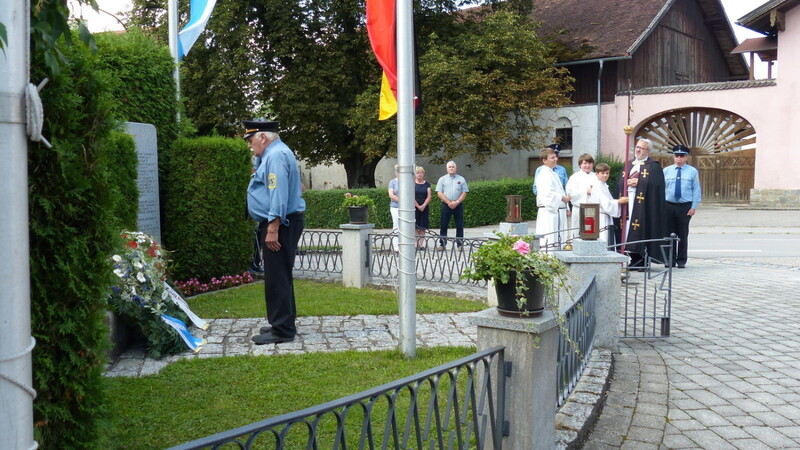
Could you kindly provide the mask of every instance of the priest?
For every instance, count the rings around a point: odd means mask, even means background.
[[[625,248],[631,258],[629,267],[634,268],[649,265],[646,256],[661,264],[665,259],[661,250],[662,242],[652,242],[644,243],[639,241],[654,239],[661,239],[666,237],[666,208],[663,172],[660,163],[650,157],[652,143],[647,139],[638,139],[635,148],[635,160],[629,163],[625,170],[628,172],[627,185],[623,187],[623,178],[619,179],[617,187],[620,197],[625,196],[629,197],[625,239]]]

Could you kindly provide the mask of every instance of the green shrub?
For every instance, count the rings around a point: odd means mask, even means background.
[[[107,87],[107,77],[93,69],[91,53],[82,46],[74,45],[68,48],[61,47],[71,63],[62,67],[60,74],[45,73],[42,54],[33,54],[31,79],[35,84],[45,77],[51,78],[42,95],[45,117],[43,133],[53,145],[52,149],[30,142],[28,153],[31,319],[32,333],[37,342],[33,354],[33,380],[37,395],[34,404],[35,437],[42,448],[90,448],[96,446],[98,422],[105,416],[104,407],[103,374],[108,346],[108,333],[104,321],[107,297],[112,278],[108,260],[116,236],[114,210],[121,200],[109,171],[111,148],[108,144],[109,133],[114,126],[111,116],[111,96]]]
[[[139,193],[137,183],[137,170],[138,160],[134,140],[130,135],[120,132],[112,132],[104,145],[107,147],[109,158],[109,170],[108,174],[112,191],[112,197],[116,200],[110,214],[116,219],[115,229],[136,229],[137,220]]]
[[[506,195],[522,195],[523,220],[534,220],[537,212],[535,198],[532,192],[532,179],[505,179],[490,181],[469,182],[470,191],[464,203],[465,213],[465,227],[472,227],[495,224],[505,220],[507,212],[507,204]],[[376,228],[391,228],[392,224],[387,191],[385,187],[369,189],[329,190],[311,190],[304,193],[307,206],[306,217],[306,228],[336,229],[342,224],[348,222],[347,212],[340,207],[345,193],[349,192],[355,195],[371,197],[377,206],[375,214],[370,213],[369,222],[375,224]],[[432,200],[429,207],[431,230],[438,230],[440,221],[440,202],[436,196],[435,185],[432,185]]]
[[[164,247],[171,252],[173,259],[171,273],[173,278],[182,280],[194,277],[204,281],[217,276],[240,273],[248,267],[252,254],[254,222],[245,219],[246,191],[252,167],[250,153],[244,140],[215,137],[200,138],[182,138],[176,141],[170,150],[171,158],[164,162],[164,172],[169,174],[160,186],[162,194],[162,239]]]

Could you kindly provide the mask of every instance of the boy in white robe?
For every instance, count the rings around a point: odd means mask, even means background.
[[[615,244],[613,228],[603,232],[612,222],[612,218],[620,217],[621,213],[621,205],[628,203],[628,197],[621,197],[615,200],[610,193],[607,183],[610,175],[610,167],[604,163],[599,163],[596,168],[596,176],[597,182],[589,186],[585,202],[598,203],[600,210],[600,219],[599,230],[601,230],[599,239],[604,241],[612,245]]]
[[[587,199],[587,193],[589,188],[593,185],[597,184],[597,178],[592,170],[594,167],[594,160],[591,155],[585,153],[579,157],[579,170],[572,174],[566,185],[566,194],[570,197],[572,206],[570,228],[568,235],[570,240],[579,236],[580,230],[580,205],[584,203],[590,203]]]
[[[558,158],[554,150],[550,148],[543,148],[540,153],[543,163],[543,167],[534,181],[537,189],[536,199],[538,209],[535,234],[540,237],[540,248],[544,249],[549,245],[558,244],[558,251],[565,240],[559,231],[567,227],[566,214],[566,204],[570,201],[558,176],[553,170],[557,162]]]

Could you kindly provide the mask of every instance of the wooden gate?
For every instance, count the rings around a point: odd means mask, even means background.
[[[650,139],[654,145],[652,156],[660,161],[664,167],[673,163],[673,159],[669,153],[674,145],[681,144],[691,148],[689,163],[698,169],[704,201],[717,202],[748,202],[750,191],[754,185],[754,174],[756,142],[756,133],[751,124],[743,118],[728,111],[706,108],[693,108],[669,111],[645,121],[636,135]]]

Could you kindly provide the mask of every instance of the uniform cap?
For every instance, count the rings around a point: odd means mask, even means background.
[[[547,147],[553,149],[557,155],[560,153],[561,147],[559,144],[551,144]]]
[[[672,152],[675,155],[687,155],[690,153],[690,149],[688,147],[679,144],[673,147]]]
[[[280,121],[251,120],[253,121],[244,121],[245,133],[243,139],[247,140],[254,135],[259,132],[277,132]]]

